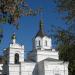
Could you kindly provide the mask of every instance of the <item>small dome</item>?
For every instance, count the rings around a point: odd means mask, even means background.
[[[16,36],[14,32],[11,38],[13,39],[16,39]]]

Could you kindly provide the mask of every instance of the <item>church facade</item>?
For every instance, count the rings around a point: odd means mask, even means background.
[[[31,52],[32,53],[29,53],[27,60],[24,60],[24,56],[25,52],[24,45],[19,45],[21,44],[16,43],[16,36],[14,33],[12,36],[12,42],[7,49],[4,49],[4,63],[0,64],[0,75],[68,75],[68,62],[64,62],[59,60],[59,56],[58,51],[57,51],[54,49],[52,49],[52,41],[51,37],[47,36],[44,32],[43,25],[43,21],[41,20],[40,22],[39,29],[38,33],[36,35],[33,39],[33,48]]]

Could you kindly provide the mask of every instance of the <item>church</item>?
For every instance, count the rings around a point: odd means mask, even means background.
[[[28,55],[28,56],[26,61],[24,56],[25,52],[24,45],[21,45],[17,43],[16,42],[17,38],[16,40],[16,36],[15,32],[14,34],[12,34],[11,40],[12,42],[10,43],[8,48],[4,49],[4,57],[3,55],[4,62],[0,64],[0,75],[68,75],[68,64],[70,63],[59,60],[59,52],[56,50],[52,48],[52,41],[51,37],[50,37],[46,34],[45,34],[43,26],[44,26],[43,22],[41,19],[39,25],[39,30],[36,35],[35,37],[34,35],[32,42],[33,42],[33,46],[32,50]]]

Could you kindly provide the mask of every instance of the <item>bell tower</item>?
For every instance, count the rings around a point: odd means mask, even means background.
[[[46,50],[51,49],[51,39],[49,36],[48,37],[46,33],[45,35],[44,28],[44,24],[42,19],[41,18],[39,25],[39,30],[34,39],[33,43],[34,47],[33,45],[34,48],[32,49],[37,50],[39,49],[40,50]]]
[[[34,61],[39,62],[45,59],[50,58],[58,59],[59,55],[58,57],[58,52],[54,50],[56,49],[52,49],[52,42],[51,37],[48,36],[44,31],[44,24],[42,19],[41,18],[39,25],[39,30],[36,35],[33,39],[33,48],[32,52],[29,57],[30,59]]]
[[[16,34],[14,32],[11,37],[11,40],[12,42],[8,48],[4,50],[5,58],[8,60],[6,62],[9,64],[19,64],[20,62],[24,62],[24,45],[19,45],[21,44],[16,43]]]

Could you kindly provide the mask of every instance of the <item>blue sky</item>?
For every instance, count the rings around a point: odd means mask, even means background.
[[[4,37],[1,44],[0,45],[0,52],[2,53],[4,48],[8,47],[10,42],[11,42],[11,36],[13,32],[15,32],[17,37],[17,42],[20,44],[24,44],[25,48],[25,51],[31,51],[32,49],[32,39],[36,34],[38,32],[39,26],[39,22],[41,17],[39,13],[37,16],[28,16],[30,17],[26,16],[28,17],[25,16],[20,18],[20,22],[19,20],[20,25],[20,29],[19,30],[15,30],[17,29],[13,26],[8,24],[1,25],[1,26],[4,30]],[[30,6],[30,7],[34,9],[40,7],[44,8],[44,12],[42,14],[43,19],[44,23],[44,28],[46,33],[50,35],[52,32],[51,31],[52,25],[59,26],[65,28],[66,28],[66,24],[65,23],[61,18],[60,16],[61,16],[56,10],[55,6],[57,6],[55,4],[48,0],[26,0]]]

